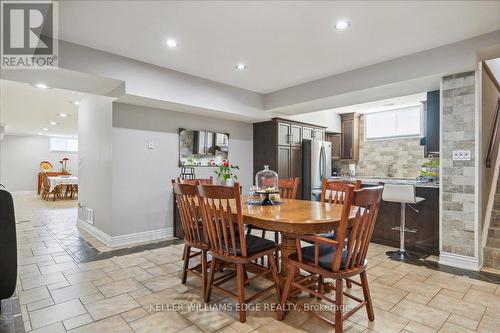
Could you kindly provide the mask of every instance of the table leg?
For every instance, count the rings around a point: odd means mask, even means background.
[[[285,233],[281,232],[281,257],[280,274],[285,278],[287,274],[287,270],[288,256],[296,252],[296,242],[295,238],[291,237],[290,237]]]
[[[37,185],[37,192],[39,196],[41,192],[42,182],[42,174],[40,173],[38,174]]]

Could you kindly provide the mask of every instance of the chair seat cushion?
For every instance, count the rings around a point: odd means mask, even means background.
[[[330,246],[323,244],[319,244],[319,265],[324,268],[331,270],[332,266],[332,261],[336,251],[336,249]],[[307,246],[302,248],[302,254],[304,259],[311,262],[315,262],[314,246]],[[346,267],[347,254],[347,250],[343,248],[340,267],[341,269]]]
[[[328,232],[319,234],[319,236],[330,239],[334,240],[336,238],[336,234],[333,230],[332,232]]]
[[[248,255],[275,248],[276,244],[275,242],[261,237],[250,235],[246,235],[247,255]],[[236,237],[236,255],[242,255],[241,248],[240,237]],[[230,245],[230,253],[233,254],[232,245]]]

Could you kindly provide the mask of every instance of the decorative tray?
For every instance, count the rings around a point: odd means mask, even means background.
[[[272,206],[281,205],[285,202],[279,201],[271,201],[271,203],[267,203],[263,202],[266,200],[260,201],[250,201],[250,200],[246,202],[247,205],[260,206]]]

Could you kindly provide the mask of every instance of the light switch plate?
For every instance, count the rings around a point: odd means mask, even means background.
[[[454,150],[453,153],[453,161],[467,161],[471,160],[471,151],[469,150]]]
[[[149,140],[148,143],[148,149],[154,149],[154,142],[153,140]]]

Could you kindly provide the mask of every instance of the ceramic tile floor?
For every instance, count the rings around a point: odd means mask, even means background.
[[[74,259],[62,245],[78,241],[75,236],[80,235],[90,242],[89,237],[75,227],[77,204],[73,201],[44,202],[32,193],[15,193],[19,264],[18,291],[25,331],[45,332],[199,332],[333,332],[332,328],[304,312],[291,312],[283,322],[276,320],[275,313],[265,310],[264,305],[276,302],[273,294],[256,304],[262,307],[249,312],[247,323],[241,324],[237,319],[234,301],[214,291],[211,304],[220,310],[203,306],[199,280],[192,276],[184,286],[180,281],[182,243],[132,254],[83,263]],[[369,253],[369,281],[375,309],[376,321],[368,322],[365,311],[359,311],[345,323],[344,332],[414,333],[437,332],[500,332],[500,285],[413,265],[392,261],[386,258],[384,252],[389,248],[372,243]],[[264,281],[248,287],[247,294],[268,283]],[[304,294],[299,302],[318,302]],[[360,288],[353,288],[350,292],[360,295]]]

